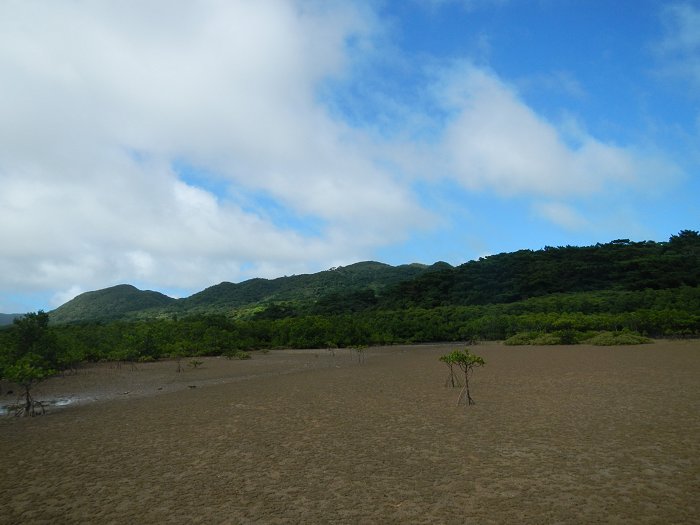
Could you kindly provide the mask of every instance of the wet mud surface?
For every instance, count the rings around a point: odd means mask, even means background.
[[[0,523],[586,523],[700,523],[700,341],[684,341],[629,347],[508,347],[493,343],[471,348],[486,359],[487,366],[474,372],[471,387],[476,406],[455,406],[460,390],[444,387],[448,369],[437,359],[455,345],[370,348],[362,365],[349,350],[255,352],[248,362],[206,357],[202,365],[177,374],[175,361],[144,364],[134,370],[102,364],[81,369],[77,375],[51,379],[37,390],[37,398],[69,401],[36,418],[0,417]]]

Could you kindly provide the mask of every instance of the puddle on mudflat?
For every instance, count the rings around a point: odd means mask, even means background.
[[[43,400],[39,400],[47,411],[53,407],[63,407],[74,403],[79,400],[76,398],[57,398],[59,399]],[[24,405],[23,400],[20,399],[12,403],[6,403],[0,404],[0,416],[13,415],[16,410]]]

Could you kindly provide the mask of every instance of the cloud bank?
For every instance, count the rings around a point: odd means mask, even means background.
[[[316,99],[316,87],[323,79],[344,70],[347,40],[369,38],[372,19],[339,4],[277,2],[182,3],[152,2],[143,4],[30,2],[5,4],[0,15],[0,72],[4,92],[0,100],[0,219],[3,223],[0,274],[6,288],[69,286],[73,290],[125,280],[167,287],[194,287],[219,280],[311,269],[319,262],[332,265],[369,254],[371,249],[388,238],[398,238],[422,219],[413,197],[394,175],[381,168],[362,146],[356,131],[333,119]],[[291,215],[314,218],[322,227],[313,235],[305,235],[271,219],[263,208],[244,205],[249,195],[264,196]],[[226,191],[220,195],[182,179],[175,166],[184,162],[212,175]]]

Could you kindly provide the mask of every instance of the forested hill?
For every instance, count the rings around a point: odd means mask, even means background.
[[[21,314],[0,314],[0,326],[2,326],[9,325],[13,323],[14,319],[21,316]]]
[[[122,284],[105,289],[83,293],[50,313],[51,321],[57,323],[93,320],[116,320],[137,312],[150,309],[164,307],[177,300],[155,291],[142,291],[131,285]]]
[[[124,285],[81,295],[50,313],[53,324],[94,320],[138,320],[216,314],[240,318],[267,320],[314,315],[342,315],[378,311],[405,311],[409,309],[507,304],[557,294],[573,294],[593,292],[634,292],[648,290],[668,290],[700,287],[700,234],[686,229],[665,242],[619,240],[587,247],[546,247],[540,250],[524,250],[485,257],[454,268],[447,264],[391,266],[376,262],[365,262],[312,274],[271,279],[253,279],[237,284],[225,282],[211,287],[184,299],[172,299],[156,292],[146,292]]]
[[[381,308],[400,309],[410,307],[430,307],[453,305],[480,305],[511,302],[558,293],[569,293],[612,290],[616,291],[657,290],[700,285],[700,235],[694,231],[684,230],[666,242],[632,242],[626,239],[584,247],[546,247],[539,251],[524,250],[496,255],[469,262],[455,268],[421,276],[409,282],[402,283],[385,294],[380,301]]]
[[[173,299],[157,292],[141,291],[130,285],[121,285],[80,295],[50,313],[52,323],[63,323],[89,321],[130,320],[203,314],[239,315],[241,311],[255,311],[271,306],[270,312],[283,312],[290,308],[313,304],[325,297],[339,294],[346,296],[369,291],[372,297],[387,288],[429,272],[452,267],[443,262],[432,266],[416,264],[393,266],[377,262],[369,261],[316,273],[277,278],[271,280],[258,278],[238,283],[222,282],[184,299]]]
[[[407,280],[411,280],[433,270],[451,266],[447,264],[428,266],[418,264],[402,265],[396,267],[373,261],[367,261],[316,273],[285,277],[270,280],[264,279],[253,279],[237,284],[226,282],[208,288],[181,301],[177,306],[187,311],[219,309],[230,309],[265,302],[279,302],[304,303],[317,300],[328,294],[349,293],[367,289],[380,293],[386,288]]]

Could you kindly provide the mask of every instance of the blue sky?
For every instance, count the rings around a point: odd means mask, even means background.
[[[395,264],[444,260],[455,265],[489,254],[548,245],[586,245],[620,238],[663,241],[682,229],[700,229],[700,11],[699,1],[491,0],[322,1],[78,2],[25,1],[0,3],[0,313],[54,308],[82,292],[124,283],[183,297],[219,282],[306,273],[369,259]]]

